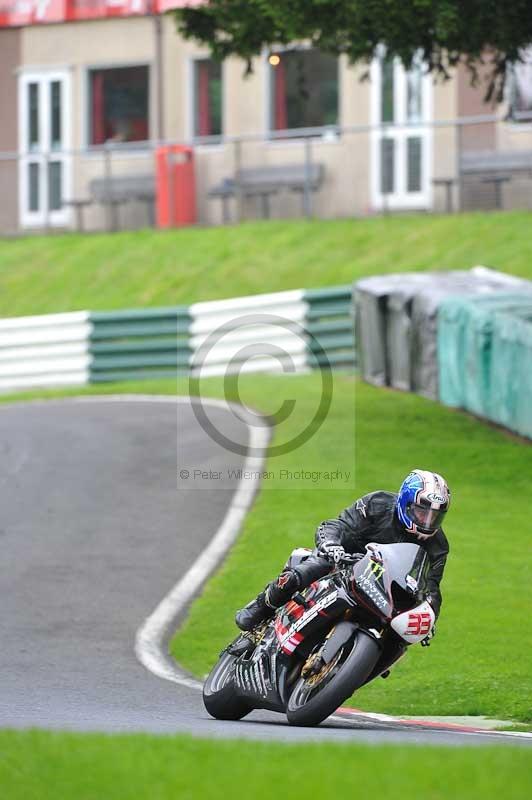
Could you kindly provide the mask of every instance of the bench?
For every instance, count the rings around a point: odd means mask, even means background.
[[[224,224],[230,221],[229,207],[228,203],[230,199],[240,194],[244,198],[255,197],[259,198],[263,218],[270,218],[270,197],[283,190],[301,193],[304,214],[306,210],[306,192],[315,192],[322,186],[325,170],[322,164],[313,163],[309,165],[302,164],[249,168],[241,169],[234,178],[225,178],[208,192],[209,198],[220,198],[222,202],[222,214]]]
[[[460,159],[460,172],[465,175],[502,173],[513,173],[530,172],[532,169],[532,151],[528,150],[502,151],[493,151],[486,150],[482,151],[471,151],[463,153]]]
[[[155,177],[151,175],[128,175],[126,176],[115,176],[92,179],[89,183],[89,198],[64,200],[63,205],[73,207],[76,212],[76,226],[78,231],[84,231],[83,218],[83,211],[85,207],[95,204],[100,204],[110,208],[110,230],[118,230],[118,207],[131,202],[143,202],[146,207],[148,222],[150,226],[154,226]]]
[[[446,212],[452,212],[452,188],[458,184],[459,194],[459,206],[462,205],[461,196],[466,189],[482,184],[493,187],[494,207],[498,209],[503,208],[503,186],[516,178],[525,176],[532,177],[532,151],[527,150],[513,151],[501,151],[486,150],[482,151],[465,151],[460,158],[460,171],[458,176],[454,178],[443,178],[433,179],[432,185],[444,187],[446,191]]]

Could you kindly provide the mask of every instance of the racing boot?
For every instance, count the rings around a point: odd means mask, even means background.
[[[262,622],[274,616],[276,610],[287,602],[300,587],[300,580],[298,574],[292,570],[286,570],[275,580],[268,584],[264,591],[242,609],[237,612],[235,619],[237,626],[244,631],[250,631]]]
[[[236,613],[235,620],[238,627],[243,631],[250,631],[262,622],[272,617],[275,613],[275,609],[268,606],[265,599],[265,591],[262,591],[257,597]]]

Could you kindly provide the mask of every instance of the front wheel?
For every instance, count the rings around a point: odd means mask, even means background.
[[[321,680],[314,675],[310,679],[300,678],[296,683],[288,701],[287,718],[291,725],[312,726],[319,724],[331,714],[364,683],[371,673],[380,655],[380,648],[375,640],[360,630],[353,640],[345,645],[333,659],[325,675]]]
[[[203,699],[205,707],[209,714],[218,720],[239,720],[249,713],[253,709],[247,702],[238,696],[233,681],[233,666],[238,657],[224,651],[219,660],[206,679],[203,689]]]

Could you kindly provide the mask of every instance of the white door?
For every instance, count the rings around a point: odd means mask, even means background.
[[[71,213],[69,208],[62,203],[71,197],[71,156],[68,152],[71,146],[70,127],[70,77],[68,72],[44,72],[40,73],[22,73],[19,79],[19,157],[19,213],[21,227],[65,226],[69,224]]]
[[[426,209],[432,206],[432,179],[431,131],[429,126],[432,116],[432,88],[430,76],[424,74],[421,62],[414,63],[410,70],[406,71],[398,59],[388,59],[383,54],[373,62],[371,69],[372,121],[371,152],[371,191],[373,206],[378,210]]]

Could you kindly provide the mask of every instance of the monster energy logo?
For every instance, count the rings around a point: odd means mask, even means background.
[[[368,563],[362,577],[369,577],[370,573],[374,575],[376,579],[380,579],[385,571],[384,566],[380,563],[372,560]]]

